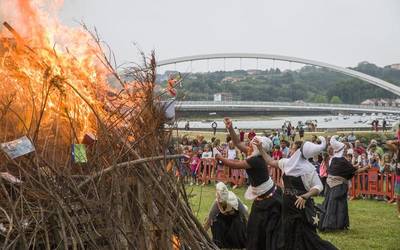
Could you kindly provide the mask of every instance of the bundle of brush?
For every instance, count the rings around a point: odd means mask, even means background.
[[[68,50],[51,45],[48,31],[34,15],[39,11],[30,5],[18,7],[22,17],[27,14],[33,15],[30,21],[31,28],[18,31],[18,27],[5,23],[0,35],[0,158],[0,243],[4,248],[85,249],[169,249],[173,248],[192,249],[211,249],[216,248],[190,210],[183,185],[166,168],[167,159],[179,157],[167,153],[170,131],[164,129],[165,115],[161,104],[161,93],[154,92],[156,62],[153,53],[148,59],[143,55],[144,65],[131,67],[125,70],[124,76],[119,76],[109,57],[104,54],[102,43],[97,35],[84,29],[74,30],[70,35],[81,40],[78,44],[69,44]],[[110,78],[120,86],[110,87]]]

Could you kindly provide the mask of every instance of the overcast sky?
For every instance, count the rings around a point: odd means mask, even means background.
[[[381,66],[400,62],[400,0],[394,0],[251,0],[142,0],[66,0],[61,14],[63,22],[73,25],[80,20],[91,26],[96,26],[103,39],[111,45],[119,61],[137,60],[137,51],[132,44],[136,43],[146,52],[155,49],[158,59],[165,59],[196,54],[232,52],[265,53],[287,55],[322,61],[341,66],[354,66],[359,62],[364,60],[375,63]]]

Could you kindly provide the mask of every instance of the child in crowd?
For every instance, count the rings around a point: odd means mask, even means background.
[[[279,160],[281,159],[283,155],[281,150],[280,149],[280,145],[275,145],[272,153],[272,156],[274,160]]]
[[[201,161],[198,155],[198,152],[196,151],[192,151],[190,162],[190,166],[191,172],[192,181],[191,181],[190,185],[193,185],[195,182],[198,186],[197,176],[200,167]]]

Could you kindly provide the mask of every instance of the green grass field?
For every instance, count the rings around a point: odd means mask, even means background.
[[[349,202],[350,226],[350,230],[338,233],[320,233],[321,237],[331,242],[340,249],[396,249],[400,249],[400,219],[397,218],[396,208],[396,204],[389,204],[385,202],[372,200],[354,200]],[[210,207],[215,198],[215,189],[213,185],[206,186],[187,186],[186,190],[189,196],[193,212],[202,223],[206,217]],[[252,203],[244,199],[244,188],[232,190],[250,209]],[[322,203],[323,198],[317,198],[316,203]]]

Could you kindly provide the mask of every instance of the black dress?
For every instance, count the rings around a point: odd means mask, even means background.
[[[214,243],[220,248],[226,248],[241,249],[246,247],[246,226],[247,222],[245,216],[234,209],[232,214],[228,214],[218,213],[217,217],[213,222],[211,228]]]
[[[329,242],[321,239],[317,233],[316,229],[316,225],[310,223],[307,219],[305,210],[313,206],[313,202],[311,198],[306,202],[306,208],[304,209],[298,209],[295,205],[296,197],[307,192],[303,184],[301,177],[296,177],[283,175],[283,178],[285,189],[283,197],[283,231],[285,239],[285,249],[308,250],[316,249],[314,250],[337,249],[336,247]]]
[[[254,200],[249,217],[247,229],[247,250],[281,249],[283,244],[282,231],[281,211],[282,209],[282,193],[280,188],[275,186],[262,195],[263,199],[259,200]],[[269,176],[267,167],[264,159],[260,156],[257,156],[247,159],[247,162],[251,168],[246,170],[250,180],[250,184],[255,187],[262,184],[270,178]]]
[[[322,206],[322,210],[325,211],[321,216],[319,228],[322,231],[328,231],[341,230],[348,229],[349,225],[348,204],[347,197],[348,199],[348,186],[347,181],[340,184],[330,187],[328,183],[326,186],[325,198]],[[331,163],[328,169],[328,174],[331,176],[339,176],[347,180],[351,179],[354,175],[356,168],[353,167],[351,163],[347,161],[344,157],[338,158],[337,157],[332,159]]]

